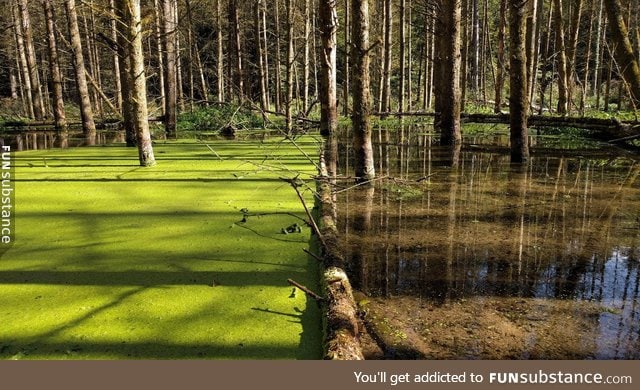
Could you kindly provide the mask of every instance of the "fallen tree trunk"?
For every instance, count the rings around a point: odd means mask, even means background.
[[[317,182],[316,210],[319,215],[318,222],[320,233],[323,238],[323,244],[321,250],[321,256],[324,270],[321,281],[325,300],[323,303],[325,311],[325,345],[324,358],[331,360],[364,360],[359,338],[360,330],[357,308],[353,295],[352,287],[344,270],[344,259],[339,246],[338,233],[334,216],[335,205],[333,201],[332,189],[325,163],[321,162],[320,167],[320,177]]]

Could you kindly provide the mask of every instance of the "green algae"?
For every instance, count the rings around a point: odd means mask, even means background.
[[[288,141],[266,139],[260,142],[207,141],[208,147],[199,141],[180,141],[155,144],[157,167],[137,168],[136,150],[118,146],[33,151],[16,153],[16,243],[0,260],[0,359],[315,359],[321,357],[321,313],[302,293],[292,294],[287,277],[315,289],[318,281],[316,262],[301,251],[308,246],[310,229],[304,225],[301,233],[283,235],[281,229],[306,217],[294,191],[278,177],[310,177],[314,172],[314,165]],[[311,136],[297,141],[308,154],[315,155],[318,146]],[[242,222],[244,208],[252,214]]]

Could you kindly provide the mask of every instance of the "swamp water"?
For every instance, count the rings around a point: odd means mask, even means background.
[[[454,153],[437,145],[437,138],[425,133],[428,129],[404,128],[405,136],[383,130],[374,133],[377,179],[373,188],[344,190],[337,186],[339,229],[345,245],[348,268],[355,288],[360,291],[359,304],[366,314],[368,329],[383,347],[381,351],[369,351],[370,358],[487,359],[640,359],[640,167],[637,156],[605,145],[569,137],[532,135],[532,161],[521,167],[509,164],[508,134],[466,136],[460,151]],[[347,176],[350,171],[350,141],[339,142],[339,171]],[[352,184],[345,180],[344,189]]]

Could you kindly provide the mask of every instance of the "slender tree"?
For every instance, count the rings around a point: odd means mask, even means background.
[[[19,0],[18,3],[19,6],[22,26],[21,30],[24,44],[27,63],[33,96],[33,102],[34,116],[36,120],[43,120],[45,116],[45,109],[44,104],[38,71],[36,55],[33,40],[33,35],[31,27],[30,17],[27,0]]]
[[[568,97],[569,81],[567,65],[567,55],[564,30],[564,18],[563,13],[562,0],[553,0],[554,7],[556,43],[558,75],[558,101],[557,110],[559,114],[566,114],[568,111]]]
[[[352,50],[353,72],[352,91],[353,97],[352,119],[354,135],[353,142],[355,161],[355,174],[358,181],[362,182],[372,180],[375,176],[375,169],[371,137],[370,110],[370,82],[369,67],[370,63],[369,30],[369,13],[368,0],[351,0],[352,28]]]
[[[127,66],[126,72],[127,76],[124,81],[128,86],[129,93],[124,104],[131,106],[132,121],[137,142],[140,166],[155,166],[155,160],[149,131],[148,118],[146,82],[144,60],[142,45],[142,31],[140,7],[140,0],[117,0],[116,4],[124,18],[123,23],[123,30],[124,40],[128,46],[126,52],[129,58],[125,62]]]
[[[90,144],[95,142],[96,130],[91,102],[90,100],[85,67],[80,34],[77,19],[77,14],[75,0],[65,0],[65,2],[72,53],[75,73],[76,85],[80,103],[80,111],[83,125],[83,129],[85,136]]]
[[[494,110],[495,113],[500,113],[502,105],[502,90],[504,86],[505,62],[505,33],[507,21],[507,0],[500,0],[499,24],[497,37],[498,41],[497,56],[496,79],[495,85]]]
[[[337,82],[336,78],[337,70],[336,56],[337,26],[336,0],[319,0],[318,4],[319,10],[319,24],[322,49],[320,53],[321,67],[320,97],[321,111],[321,115],[320,130],[322,135],[329,136],[333,134],[337,127],[338,116],[337,111]]]
[[[176,36],[177,24],[175,12],[176,5],[174,0],[161,0],[162,8],[162,32],[164,51],[164,80],[165,84],[164,88],[165,94],[164,120],[166,136],[169,138],[176,138],[178,88],[177,65]]]
[[[510,0],[510,6],[509,10],[510,20],[510,96],[509,100],[510,106],[510,131],[511,153],[511,162],[516,163],[521,163],[527,161],[529,157],[527,119],[528,110],[527,91],[526,46],[526,2],[519,0]]]
[[[53,88],[52,104],[55,123],[55,127],[59,129],[66,127],[66,116],[63,97],[62,76],[60,69],[55,31],[55,15],[51,0],[42,0],[46,22],[49,65],[49,70],[51,77],[51,81]]]
[[[613,41],[617,43],[615,47],[615,59],[626,84],[630,96],[635,107],[638,108],[640,101],[640,69],[637,58],[634,54],[626,24],[623,15],[623,10],[619,0],[605,0],[605,6],[609,22],[609,26]]]

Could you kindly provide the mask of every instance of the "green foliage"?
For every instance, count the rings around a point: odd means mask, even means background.
[[[179,131],[216,131],[228,125],[238,129],[253,129],[263,127],[263,121],[260,115],[246,108],[231,104],[223,104],[219,105],[214,105],[207,107],[201,107],[189,112],[184,112],[179,115],[177,127]]]

